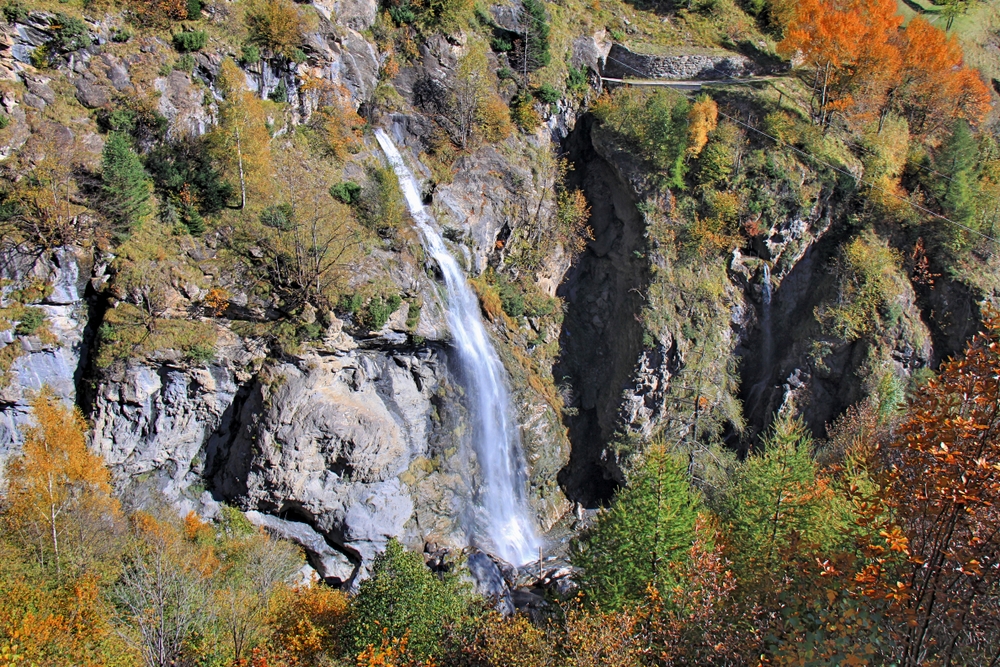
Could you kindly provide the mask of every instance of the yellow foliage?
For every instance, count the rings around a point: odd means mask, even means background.
[[[318,108],[311,122],[312,127],[318,132],[323,151],[339,161],[347,160],[349,154],[358,152],[362,146],[362,129],[365,123],[364,119],[359,116],[352,104],[349,92],[344,87],[319,78],[310,78],[303,85],[303,91],[318,91]]]
[[[377,648],[370,646],[357,656],[357,667],[437,667],[432,657],[425,661],[421,661],[413,657],[408,648],[408,637],[390,639],[384,636],[381,647]]]
[[[514,127],[511,121],[510,111],[506,104],[496,95],[492,95],[482,103],[478,111],[481,132],[484,140],[490,143],[494,143],[505,139],[513,133]]]
[[[251,0],[247,3],[245,18],[250,42],[260,48],[266,54],[292,59],[304,40],[304,34],[308,28],[305,18],[292,0]]]
[[[581,190],[561,190],[557,197],[557,221],[560,240],[566,244],[568,250],[575,253],[582,252],[587,242],[593,238],[592,232],[589,226],[590,208],[585,196]]]
[[[221,164],[223,172],[230,181],[238,184],[241,208],[248,206],[248,193],[252,193],[257,202],[265,203],[273,196],[274,178],[266,116],[260,100],[246,88],[246,76],[231,58],[227,58],[222,62],[217,83],[224,99],[220,104],[218,124],[210,136],[213,152]]]
[[[271,643],[276,653],[282,655],[292,664],[312,664],[322,655],[335,655],[339,649],[338,636],[339,629],[345,624],[349,610],[347,598],[342,592],[323,585],[311,585],[280,590],[273,599],[267,624],[271,634]]]
[[[708,135],[718,126],[718,108],[717,103],[706,95],[703,95],[691,105],[689,113],[688,140],[688,153],[692,156],[698,156],[708,141]]]
[[[67,564],[83,565],[88,549],[120,514],[119,504],[111,495],[110,474],[102,458],[87,449],[85,434],[86,426],[82,416],[76,409],[67,407],[48,390],[44,390],[32,402],[32,411],[36,426],[25,429],[22,455],[8,464],[5,524],[35,549],[41,563],[53,565],[58,573]]]
[[[545,632],[531,623],[527,617],[520,614],[505,618],[497,613],[491,613],[484,620],[468,650],[474,656],[478,664],[486,664],[497,667],[542,667],[550,664],[553,651]]]

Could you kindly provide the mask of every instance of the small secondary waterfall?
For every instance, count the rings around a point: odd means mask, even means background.
[[[770,381],[774,354],[773,345],[772,317],[771,313],[772,305],[772,290],[769,266],[765,261],[762,265],[761,278],[761,308],[759,321],[760,333],[759,380],[751,387],[746,404],[748,414],[759,409],[761,401],[766,399],[765,393]]]
[[[763,263],[762,272],[762,290],[761,294],[762,308],[760,325],[762,334],[762,349],[761,354],[763,367],[770,368],[772,363],[773,351],[773,341],[771,317],[771,312],[772,290],[768,263]]]
[[[504,368],[487,335],[481,319],[479,303],[459,265],[447,249],[432,217],[423,205],[416,180],[388,135],[382,129],[375,129],[375,136],[397,177],[408,207],[421,234],[425,248],[441,269],[447,292],[447,318],[465,381],[468,406],[473,424],[473,442],[482,476],[482,488],[477,490],[479,504],[476,522],[490,540],[496,555],[516,565],[523,565],[537,558],[538,542],[529,512],[526,494],[526,481],[518,427],[511,418],[510,401]]]

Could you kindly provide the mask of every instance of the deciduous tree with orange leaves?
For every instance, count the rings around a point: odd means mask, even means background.
[[[908,562],[891,590],[901,646],[900,664],[908,667],[933,661],[937,664],[1000,665],[1000,609],[996,600],[1000,587],[1000,313],[990,311],[984,323],[985,332],[972,339],[963,358],[943,363],[938,377],[925,384],[914,396],[906,419],[888,448],[889,463],[884,485],[888,506],[908,543]]]
[[[977,123],[989,109],[989,93],[978,72],[964,66],[962,52],[956,40],[920,17],[914,18],[905,29],[900,29],[903,20],[893,0],[802,0],[797,6],[778,48],[780,53],[800,59],[804,65],[814,70],[815,116],[820,124],[826,125],[836,111],[861,122],[878,117],[880,127],[890,111],[899,111],[905,114],[913,131],[930,135],[957,117]]]
[[[49,391],[45,389],[32,401],[32,413],[36,425],[24,430],[25,439],[21,456],[10,462],[7,469],[8,486],[5,501],[4,524],[27,546],[32,547],[40,565],[53,567],[57,577],[70,567],[76,569],[95,562],[89,557],[108,543],[108,536],[115,533],[114,525],[120,517],[119,503],[111,495],[110,474],[102,458],[88,450],[85,437],[86,426],[78,410],[66,406]]]

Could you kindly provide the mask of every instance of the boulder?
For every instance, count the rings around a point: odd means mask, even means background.
[[[486,554],[474,549],[467,559],[467,565],[473,580],[476,593],[494,602],[495,610],[506,616],[514,613],[514,605],[511,592],[497,564]]]
[[[349,582],[357,569],[344,554],[332,548],[318,532],[306,523],[290,521],[255,511],[249,511],[244,514],[253,525],[263,528],[276,537],[295,543],[306,551],[310,563],[322,579],[335,584]]]
[[[84,77],[80,77],[74,82],[77,90],[76,95],[79,102],[84,106],[91,109],[101,108],[108,104],[110,100],[110,92],[108,88]]]

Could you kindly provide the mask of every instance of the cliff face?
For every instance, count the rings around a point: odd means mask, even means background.
[[[323,335],[296,354],[278,353],[240,326],[247,315],[266,318],[272,307],[243,286],[238,275],[221,271],[219,241],[210,236],[184,246],[184,258],[167,287],[165,322],[194,318],[210,329],[215,351],[209,360],[195,361],[182,348],[163,347],[102,368],[93,362],[105,318],[127,295],[115,288],[114,256],[90,245],[66,247],[31,258],[12,246],[3,255],[4,307],[14,304],[12,293],[30,283],[45,285],[45,297],[31,304],[45,313],[43,335],[19,335],[15,319],[0,334],[0,344],[10,357],[0,396],[0,457],[16,453],[32,393],[46,385],[59,396],[82,406],[92,427],[91,445],[104,455],[124,495],[139,504],[161,494],[183,514],[192,509],[210,517],[223,501],[247,510],[254,521],[305,546],[321,576],[342,582],[355,581],[391,536],[420,551],[425,542],[458,549],[468,542],[462,518],[472,510],[476,467],[467,442],[470,430],[450,353],[440,292],[429,260],[415,260],[408,249],[375,249],[372,260],[395,288],[408,296],[377,332],[356,320],[323,313]],[[196,55],[194,69],[148,77],[173,49],[153,39],[132,56],[120,57],[108,52],[116,19],[88,25],[94,45],[74,55],[74,60],[40,76],[30,64],[30,51],[52,39],[53,21],[50,15],[33,14],[5,30],[7,49],[0,57],[6,77],[26,87],[4,99],[17,128],[31,127],[21,109],[43,109],[69,91],[83,107],[100,108],[118,93],[158,92],[157,111],[168,120],[168,138],[197,135],[209,130],[215,115],[214,80],[224,54],[207,49]],[[432,202],[473,277],[494,261],[498,237],[515,232],[508,211],[530,204],[543,215],[551,215],[554,203],[550,176],[539,179],[529,159],[532,151],[549,150],[544,132],[515,141],[513,153],[502,155],[489,145],[463,158],[452,181],[439,187]],[[288,116],[273,119],[291,129],[309,120],[317,104],[309,91],[300,89],[302,79],[318,76],[344,87],[358,106],[368,99],[378,82],[379,51],[360,34],[376,18],[374,3],[342,2],[315,5],[324,19],[308,38],[309,62],[286,70],[266,61],[245,73],[248,87],[265,98],[284,81],[291,103]],[[568,508],[555,479],[570,450],[558,414],[520,366],[512,369],[512,383],[529,466],[532,502],[539,525],[550,527]],[[461,48],[438,38],[425,45],[422,60],[399,75],[399,88],[409,95],[409,111],[385,120],[413,158],[428,147],[431,125],[405,82],[433,76],[449,87]],[[496,330],[506,357],[515,367],[526,360],[521,334]],[[58,128],[67,142],[94,141],[100,154],[100,137],[91,121]],[[200,304],[211,287],[225,288],[230,295],[226,313],[208,313]],[[544,278],[553,289],[570,263],[566,252],[558,259],[548,258]],[[345,171],[363,175],[361,164],[380,160],[374,141]],[[6,155],[21,147],[29,134],[4,132]],[[362,268],[356,280],[364,280],[372,271]]]
[[[846,225],[832,188],[820,189],[810,210],[768,219],[753,243],[717,266],[678,258],[663,240],[668,196],[658,192],[649,169],[586,113],[584,98],[552,104],[537,131],[463,152],[445,178],[434,172],[437,106],[453,87],[466,44],[436,36],[417,46],[419,54],[392,76],[393,102],[372,110],[369,121],[388,128],[430,185],[425,194],[456,254],[477,283],[489,328],[510,376],[529,469],[530,501],[540,527],[550,530],[577,504],[594,507],[625,481],[621,464],[632,440],[654,436],[698,441],[709,422],[736,449],[745,449],[782,406],[795,405],[816,433],[867,391],[869,341],[831,339],[813,314],[837,296],[836,252]],[[163,288],[160,333],[176,323],[194,323],[213,344],[209,355],[171,339],[154,350],[135,345],[126,357],[107,365],[96,360],[114,314],[130,297],[116,273],[114,250],[84,241],[37,253],[4,246],[0,259],[0,459],[17,451],[32,392],[45,386],[83,409],[91,425],[91,445],[105,456],[124,495],[139,505],[160,494],[180,510],[213,515],[222,501],[245,509],[252,521],[304,546],[315,569],[331,581],[356,582],[391,536],[412,546],[462,547],[468,542],[462,519],[473,507],[477,470],[468,443],[470,428],[450,350],[440,286],[414,235],[404,230],[393,240],[374,243],[355,267],[348,288],[376,282],[402,297],[377,328],[346,312],[280,311],[276,299],[255,290],[228,261],[221,233],[178,238],[179,258]],[[0,73],[11,85],[0,100],[13,123],[0,136],[0,157],[9,157],[41,131],[94,170],[104,141],[90,109],[104,109],[115,96],[154,92],[169,137],[197,136],[210,129],[218,115],[217,74],[226,52],[209,48],[193,57],[190,69],[171,68],[169,44],[153,37],[118,55],[112,41],[120,16],[87,25],[94,43],[42,73],[30,65],[32,50],[54,38],[52,15],[34,13],[3,28]],[[319,78],[346,89],[354,107],[372,106],[384,58],[368,36],[378,9],[374,2],[315,2],[321,20],[307,36],[308,60],[295,66],[265,60],[245,70],[247,86],[263,98],[285,87],[288,104],[267,110],[274,135],[293,134],[314,116],[319,95],[302,81]],[[979,320],[975,293],[956,281],[940,280],[932,286],[900,289],[898,316],[881,336],[895,374],[902,377],[958,351]],[[541,221],[556,217],[561,188],[583,190],[589,205],[590,238],[583,250],[540,236]],[[491,282],[496,276],[533,285],[536,299],[562,300],[536,312],[507,316]],[[751,64],[740,56],[694,56],[672,63],[669,75],[689,79],[723,67],[725,76],[750,72]],[[319,332],[301,346],[275,347],[252,326],[283,319]],[[608,47],[604,30],[573,41],[575,63],[599,69]],[[370,139],[343,167],[343,177],[361,179],[381,158]],[[229,294],[225,308],[208,307],[207,294],[216,288]],[[43,314],[44,324],[27,332],[25,307]],[[564,154],[573,166],[561,183],[555,153]],[[71,109],[57,119],[39,114],[63,104]],[[650,55],[643,66],[668,67]],[[73,223],[86,228],[86,212]]]

